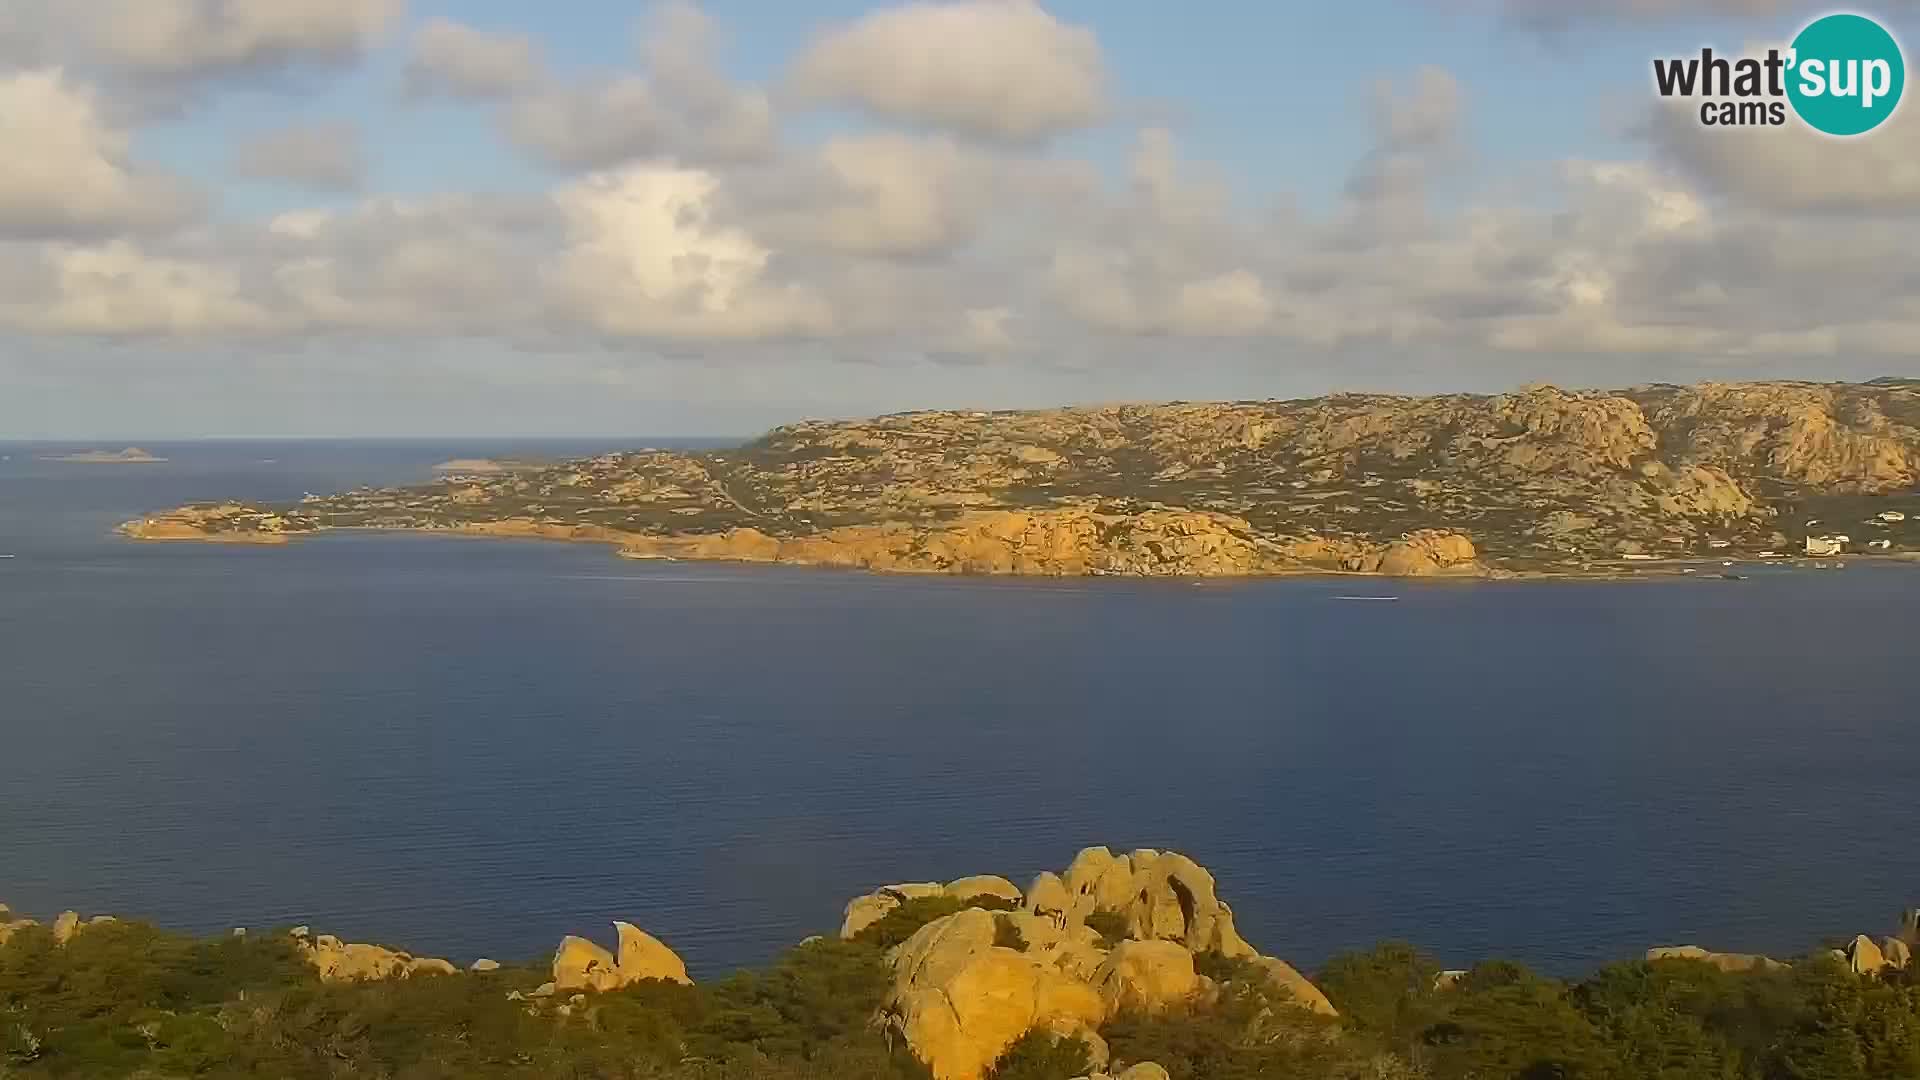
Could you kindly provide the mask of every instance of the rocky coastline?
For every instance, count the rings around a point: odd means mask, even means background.
[[[1010,412],[916,412],[864,420],[796,423],[730,451],[639,450],[559,463],[442,471],[437,483],[310,496],[295,504],[209,503],[156,512],[120,526],[131,539],[269,543],[336,529],[374,529],[605,543],[629,558],[715,560],[921,573],[1086,576],[1247,577],[1306,573],[1468,578],[1640,576],[1676,560],[1783,558],[1813,539],[1845,551],[1890,556],[1920,553],[1920,382],[1882,379],[1871,383],[1727,383],[1574,392],[1541,385],[1502,395],[1346,395],[1294,401],[1159,404]]]

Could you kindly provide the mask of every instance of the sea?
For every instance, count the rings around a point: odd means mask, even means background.
[[[797,940],[837,928],[846,899],[884,884],[999,872],[1022,884],[1092,844],[1181,850],[1211,868],[1251,942],[1307,968],[1387,938],[1413,941],[1451,967],[1499,956],[1569,977],[1665,943],[1793,955],[1834,936],[1891,931],[1901,908],[1920,903],[1919,567],[1742,568],[1748,579],[1467,583],[1318,578],[1253,581],[953,578],[619,559],[599,545],[366,533],[331,534],[281,547],[131,543],[112,532],[119,521],[192,500],[284,500],[366,484],[430,482],[433,463],[455,457],[578,455],[649,441],[476,441],[143,443],[167,462],[118,466],[43,460],[83,446],[0,443],[0,583],[0,900],[32,915],[116,913],[202,934],[297,925],[456,960],[540,961],[569,932],[612,942],[611,920],[631,920],[673,945],[700,978],[766,962]]]

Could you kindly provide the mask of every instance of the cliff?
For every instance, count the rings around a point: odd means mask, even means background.
[[[1222,575],[1328,572],[1473,575],[1507,571],[1604,571],[1626,556],[1752,555],[1793,545],[1823,518],[1896,550],[1920,548],[1920,384],[1883,381],[1865,384],[1753,383],[1570,392],[1542,385],[1503,395],[1347,395],[1292,401],[1141,405],[1012,412],[917,412],[857,421],[795,423],[736,449],[706,452],[637,451],[493,474],[463,474],[423,487],[352,491],[282,507],[189,507],[124,525],[134,538],[289,536],[331,528],[423,529],[612,542],[632,557],[722,559],[945,573]]]

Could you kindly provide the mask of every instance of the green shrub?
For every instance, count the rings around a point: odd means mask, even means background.
[[[922,897],[906,900],[857,935],[855,941],[883,951],[904,942],[924,925],[969,908],[979,908],[1002,911],[1016,908],[1015,902],[999,897],[983,895],[964,900],[943,896]]]
[[[770,1055],[810,1056],[819,1046],[864,1032],[884,1001],[890,978],[876,948],[864,939],[851,942],[821,939],[790,949],[768,971],[740,972],[716,984],[704,994],[713,1009],[697,1028],[693,1048],[703,1056],[718,1056],[726,1044],[741,1044]]]
[[[1251,957],[1230,958],[1216,951],[1195,954],[1194,963],[1197,974],[1220,983],[1231,983],[1264,986],[1270,981],[1267,972]]]
[[[1036,1030],[1027,1033],[1009,1047],[994,1064],[988,1074],[989,1080],[1069,1080],[1086,1075],[1092,1071],[1092,1063],[1086,1042],[1078,1038]]]
[[[1084,924],[1100,935],[1103,945],[1110,949],[1128,937],[1129,930],[1126,918],[1118,913],[1106,911],[1097,911],[1085,917]]]
[[[1374,1040],[1343,1030],[1333,1021],[1276,1002],[1262,984],[1242,982],[1224,986],[1217,1002],[1205,1007],[1191,1004],[1156,1013],[1124,1013],[1102,1028],[1115,1062],[1157,1061],[1177,1080],[1263,1080],[1274,1077],[1325,1080],[1367,1077],[1397,1078],[1408,1075],[1402,1062],[1383,1052]]]
[[[1627,1080],[1617,1051],[1590,1019],[1570,1001],[1563,985],[1514,970],[1508,965],[1496,965],[1478,984],[1472,975],[1451,993],[1444,1017],[1421,1034],[1435,1078],[1439,1080],[1476,1080],[1485,1076],[1522,1080]]]
[[[1418,1033],[1437,1021],[1441,1014],[1433,984],[1441,968],[1432,958],[1405,942],[1385,942],[1366,952],[1336,954],[1321,971],[1317,984],[1345,1020],[1382,1037],[1390,1045],[1400,1047],[1411,1045]]]
[[[1011,919],[1004,916],[998,916],[996,919],[994,945],[1000,947],[1022,952],[1027,951],[1028,945],[1024,937]]]

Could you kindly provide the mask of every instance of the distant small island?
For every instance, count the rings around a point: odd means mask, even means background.
[[[441,462],[433,466],[433,472],[445,474],[496,475],[509,473],[537,471],[544,467],[542,462],[513,459],[459,458]]]
[[[949,410],[785,425],[742,447],[705,451],[634,450],[551,464],[481,459],[442,462],[436,483],[311,496],[296,505],[202,504],[151,514],[121,528],[135,539],[271,542],[334,529],[408,530],[607,543],[629,558],[723,560],[920,573],[1220,577],[1320,574],[1469,577],[1682,575],[1686,563],[1920,552],[1920,386],[1901,379],[1864,383],[1769,382],[1639,386],[1610,392],[1530,386],[1508,394],[1416,396],[1349,394],[1289,401],[1179,402],[996,412]]]
[[[162,463],[169,460],[137,447],[128,447],[119,451],[90,450],[61,455],[44,456],[41,460],[69,463],[100,464],[145,464]]]

